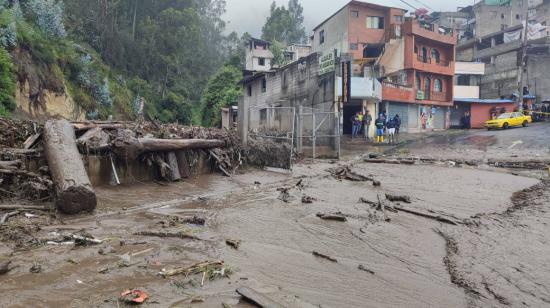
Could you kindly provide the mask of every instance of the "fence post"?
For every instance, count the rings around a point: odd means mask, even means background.
[[[312,129],[313,127],[312,133],[313,155],[313,159],[316,159],[316,122],[316,117],[314,112],[312,112]]]
[[[340,122],[341,112],[336,112],[335,116],[337,116],[337,130],[336,135],[337,147],[337,151],[338,159],[342,158],[341,157],[341,130],[340,126],[341,124]]]

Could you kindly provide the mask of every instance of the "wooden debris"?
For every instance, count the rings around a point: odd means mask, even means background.
[[[182,178],[189,178],[191,173],[190,174],[189,165],[185,152],[186,151],[177,151],[175,152],[178,165],[180,174]]]
[[[106,133],[101,127],[96,127],[89,130],[79,138],[77,140],[78,144],[84,153],[92,152],[96,153],[110,149],[110,135]]]
[[[180,175],[178,163],[177,158],[175,152],[171,151],[173,152],[168,152],[166,155],[166,161],[170,168],[170,176],[171,174],[170,180],[173,181],[177,181],[181,180],[181,175]]]
[[[416,161],[412,160],[393,159],[389,159],[369,158],[365,158],[363,161],[367,163],[382,164],[386,164],[405,165],[414,165]]]
[[[310,196],[304,195],[301,200],[302,203],[306,204],[310,204],[314,202],[315,201],[317,201],[317,199]]]
[[[284,306],[274,301],[268,297],[250,288],[246,287],[241,287],[236,290],[238,294],[239,294],[249,301],[253,303],[262,308],[283,308]]]
[[[43,206],[39,206],[23,205],[0,205],[0,210],[22,210],[20,211],[28,210],[49,211],[50,209]]]
[[[0,225],[4,224],[10,217],[18,215],[21,212],[17,211],[15,211],[7,213],[0,218]]]
[[[42,134],[38,133],[33,135],[32,135],[25,141],[23,145],[23,149],[30,149],[36,145],[41,138],[42,136]]]
[[[231,177],[231,174],[225,169],[229,167],[230,167],[230,162],[229,164],[219,156],[212,150],[209,150],[208,152],[216,161],[216,165],[226,176]]]
[[[20,160],[14,160],[12,161],[0,161],[0,168],[5,169],[16,169],[21,167],[22,163],[22,161]]]
[[[331,220],[335,221],[346,222],[347,220],[347,218],[343,216],[339,215],[331,214],[317,213],[317,215],[316,216],[324,220]]]
[[[94,210],[97,204],[97,199],[82,160],[76,144],[76,140],[73,128],[70,123],[65,120],[48,120],[44,127],[44,145],[46,156],[56,191],[56,204],[59,210],[67,214],[76,214],[82,212],[90,212]]]
[[[175,276],[175,275],[186,274],[184,275],[197,274],[206,271],[209,267],[218,268],[222,268],[224,264],[224,261],[219,260],[217,261],[207,261],[196,263],[190,266],[177,268],[169,270],[164,269],[158,274],[164,277]]]
[[[338,262],[336,258],[320,253],[316,251],[313,251],[312,253],[314,256],[329,260],[329,261],[337,263]]]
[[[419,212],[414,210],[408,209],[398,206],[393,206],[396,210],[404,212],[418,216],[434,220],[448,224],[455,225],[455,226],[459,224],[459,223],[450,219],[440,216]]]
[[[240,245],[241,241],[241,240],[230,239],[226,239],[226,244],[234,248],[234,249],[238,249]]]
[[[375,272],[369,269],[363,265],[359,265],[358,268],[358,269],[369,273],[373,275],[375,275]]]
[[[178,238],[185,239],[200,240],[197,236],[183,232],[167,232],[147,231],[142,231],[134,233],[134,235],[147,236],[159,237],[166,238]]]
[[[408,196],[386,194],[386,198],[390,201],[395,202],[400,202],[411,203],[411,198]]]
[[[369,205],[373,207],[376,206],[378,206],[378,203],[376,202],[371,201],[366,199],[366,198],[361,197],[358,201]]]

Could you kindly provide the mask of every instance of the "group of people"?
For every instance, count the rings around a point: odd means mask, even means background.
[[[383,143],[385,140],[386,133],[388,135],[389,143],[394,144],[398,142],[397,137],[398,137],[401,124],[400,116],[397,114],[392,118],[387,118],[384,113],[380,113],[374,123],[376,130],[376,142]],[[365,114],[358,112],[351,118],[352,126],[352,139],[357,137],[363,133],[367,141],[369,141],[369,129],[373,119],[368,109]]]

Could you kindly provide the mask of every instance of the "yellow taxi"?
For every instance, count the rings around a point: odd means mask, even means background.
[[[532,121],[532,117],[528,115],[524,115],[523,113],[519,112],[514,112],[510,113],[504,113],[494,120],[490,120],[485,123],[485,127],[489,130],[502,128],[503,129],[507,129],[511,127],[516,127],[520,126],[527,127]]]

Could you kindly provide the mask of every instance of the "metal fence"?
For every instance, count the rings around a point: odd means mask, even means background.
[[[306,110],[300,109],[297,115],[296,126],[297,126],[296,139],[296,151],[303,157],[309,157],[314,159],[319,158],[340,158],[340,114],[336,112],[325,112],[314,110]]]

